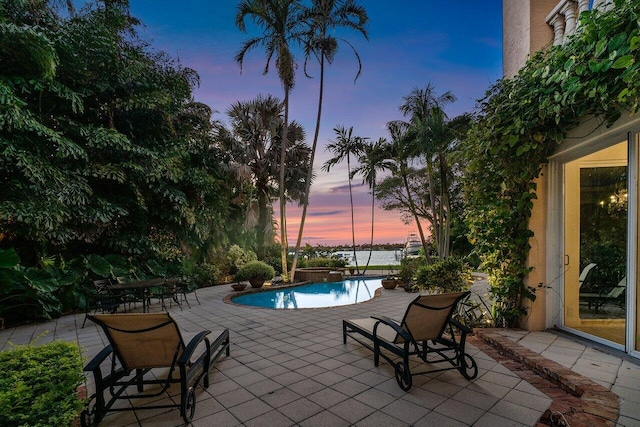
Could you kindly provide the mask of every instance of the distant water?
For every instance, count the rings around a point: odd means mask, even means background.
[[[377,251],[373,250],[371,254],[371,259],[368,265],[399,266],[402,253],[401,250],[393,251]],[[360,267],[366,265],[369,255],[369,251],[356,251],[357,260]],[[355,262],[353,258],[354,254],[353,251],[337,251],[333,254],[342,254],[348,261],[347,266],[355,266]]]

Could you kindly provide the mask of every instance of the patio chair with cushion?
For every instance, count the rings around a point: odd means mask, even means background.
[[[346,345],[348,336],[373,351],[375,367],[379,365],[380,355],[395,368],[396,381],[403,390],[408,391],[412,386],[412,376],[456,369],[467,379],[474,379],[477,375],[478,369],[475,360],[465,352],[466,336],[473,330],[452,318],[458,303],[470,293],[462,292],[419,296],[409,304],[401,322],[383,316],[360,319],[343,320],[343,341]],[[409,357],[415,355],[429,365],[445,363],[449,366],[439,369],[429,369],[419,372],[411,373]],[[388,355],[383,350],[401,358],[396,362]],[[458,330],[459,337],[455,336]]]
[[[202,380],[203,388],[209,387],[209,371],[214,362],[224,353],[229,356],[229,329],[213,332],[205,330],[195,335],[186,345],[178,326],[174,320],[167,312],[156,313],[98,314],[88,317],[102,328],[110,344],[106,347],[85,366],[84,371],[93,373],[96,392],[90,398],[81,416],[82,426],[97,425],[108,412],[145,409],[178,408],[184,421],[189,424],[194,414],[196,403],[195,391]],[[174,383],[180,383],[180,394],[175,404],[172,399],[165,399],[166,404],[157,404],[132,406],[127,404],[114,406],[115,402],[147,398],[159,398]],[[107,374],[103,376],[103,368]]]

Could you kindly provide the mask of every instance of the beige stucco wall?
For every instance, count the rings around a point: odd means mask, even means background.
[[[535,294],[537,298],[533,302],[528,299],[523,300],[523,304],[528,310],[528,314],[521,320],[521,327],[526,330],[539,331],[546,329],[546,258],[547,202],[547,166],[544,165],[540,175],[536,180],[537,187],[536,191],[537,199],[533,201],[532,215],[530,220],[529,227],[535,234],[529,239],[530,249],[527,261],[528,265],[534,267],[525,280],[525,285],[532,287],[536,290]]]
[[[557,4],[559,0],[503,0],[503,76],[512,78],[524,64],[531,54],[551,44],[553,37],[553,32],[551,28],[546,22],[546,17]]]

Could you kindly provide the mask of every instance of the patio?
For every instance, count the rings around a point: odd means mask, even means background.
[[[473,339],[468,348],[479,365],[479,376],[473,381],[466,380],[456,371],[414,377],[414,388],[408,393],[403,392],[395,381],[392,368],[385,362],[376,368],[370,351],[351,341],[342,345],[342,319],[381,314],[399,317],[415,295],[400,290],[384,291],[377,299],[356,305],[324,309],[276,310],[250,308],[224,303],[222,298],[233,291],[227,285],[198,290],[200,304],[181,311],[177,306],[170,312],[182,329],[189,332],[227,327],[231,334],[231,356],[218,362],[212,370],[212,383],[207,391],[198,390],[194,426],[270,425],[275,426],[410,426],[534,426],[554,401],[510,369],[478,339]],[[640,366],[626,360],[586,347],[554,334],[517,332],[504,336],[551,359],[558,355],[560,364],[579,367],[623,398],[618,426],[640,425]],[[21,345],[36,340],[41,343],[56,339],[78,341],[88,360],[104,347],[105,341],[95,324],[89,323],[81,330],[84,313],[50,322],[0,331],[0,350],[5,349],[8,341]],[[128,411],[109,415],[101,426],[172,426],[183,425],[178,410]],[[593,365],[598,359],[607,365],[606,373],[595,375]],[[88,384],[90,394],[94,385]]]

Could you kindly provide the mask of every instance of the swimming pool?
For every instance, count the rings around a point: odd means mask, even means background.
[[[365,279],[347,279],[341,282],[323,283],[315,283],[280,289],[273,289],[260,292],[249,293],[232,298],[233,302],[237,304],[266,308],[281,309],[316,308],[342,306],[366,301],[374,297],[376,289],[381,287],[381,278],[367,278]]]

